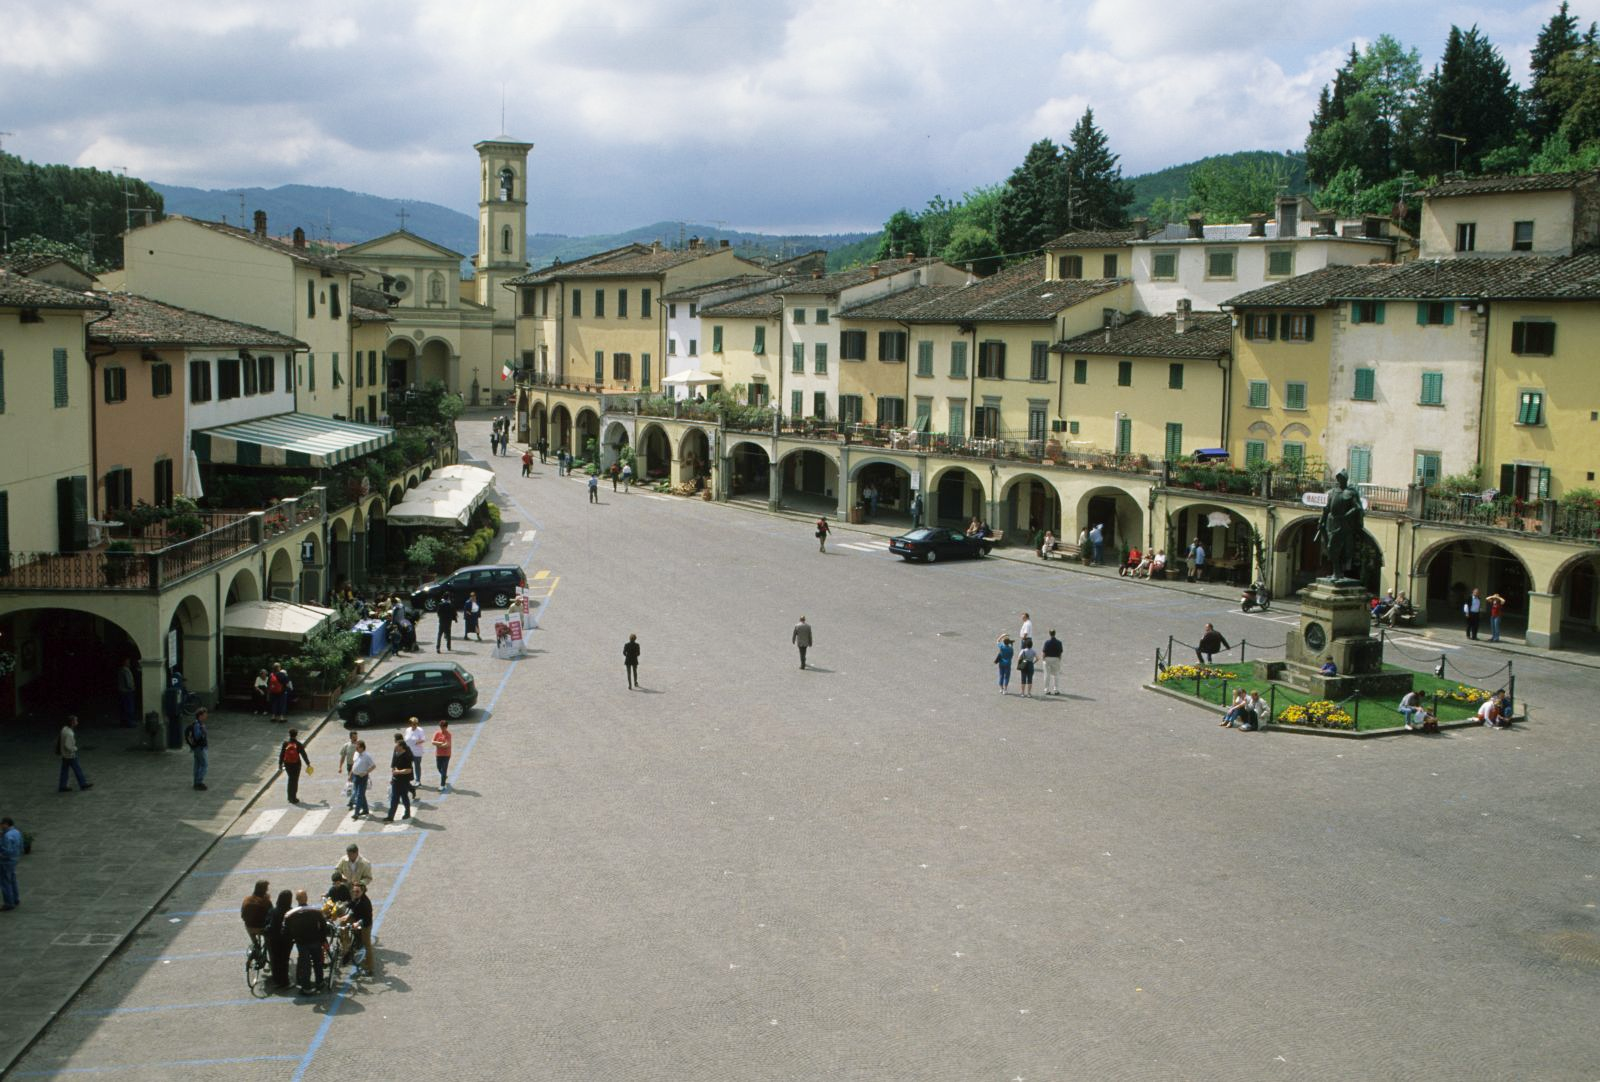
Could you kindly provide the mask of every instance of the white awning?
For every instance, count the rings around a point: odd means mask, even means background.
[[[693,386],[722,382],[722,376],[715,375],[696,369],[676,373],[663,377],[662,384]]]
[[[336,610],[316,606],[266,600],[235,603],[227,607],[224,614],[224,634],[291,641],[298,641],[320,628],[336,615]]]
[[[484,502],[495,478],[493,471],[465,465],[454,465],[435,470],[428,479],[406,493],[400,503],[389,509],[386,517],[389,524],[398,526],[449,525],[466,526],[473,511]]]

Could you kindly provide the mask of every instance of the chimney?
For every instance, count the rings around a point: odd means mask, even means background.
[[[259,209],[254,212],[254,232],[255,236],[263,238],[267,237],[267,215],[265,211]]]
[[[870,277],[875,280],[879,277],[880,271],[880,264],[874,263],[869,265]]]
[[[1297,236],[1299,227],[1298,216],[1298,199],[1294,197],[1281,197],[1278,201],[1278,238],[1285,238]]]
[[[306,235],[302,227],[296,227],[293,232],[293,246],[298,249],[304,249],[306,246]]]
[[[1187,216],[1188,228],[1188,238],[1204,240],[1204,214],[1191,214]]]
[[[1363,237],[1375,239],[1381,239],[1387,236],[1388,219],[1382,216],[1369,215],[1363,217]]]
[[[916,254],[914,250],[907,250],[905,257],[906,264],[912,264],[916,262],[917,258]]]
[[[1266,237],[1266,222],[1268,217],[1266,214],[1256,213],[1248,216],[1250,227],[1249,236],[1254,237]]]
[[[726,249],[730,248],[730,239],[722,238],[719,243],[719,247],[722,249]]]
[[[1192,302],[1187,298],[1181,298],[1176,303],[1174,318],[1174,328],[1176,334],[1183,335],[1186,331],[1192,308]]]
[[[1320,233],[1331,236],[1337,234],[1337,216],[1335,212],[1327,210],[1318,210],[1318,217]]]
[[[1141,217],[1132,218],[1132,223],[1134,230],[1134,236],[1136,240],[1144,240],[1148,238],[1150,221],[1148,217]]]
[[[658,238],[652,241],[650,248],[652,252],[659,252],[661,249],[661,242]]]
[[[688,245],[689,250],[699,250],[702,246],[701,238],[697,236],[693,236],[689,238]]]

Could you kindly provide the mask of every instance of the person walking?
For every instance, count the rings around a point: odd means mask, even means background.
[[[463,612],[463,637],[464,641],[470,636],[476,636],[478,642],[483,642],[479,626],[481,614],[481,605],[477,599],[475,592],[470,592],[464,605]]]
[[[629,690],[638,688],[638,668],[640,653],[640,648],[636,634],[630,634],[628,640],[623,647],[624,666]]]
[[[286,723],[289,695],[292,690],[292,683],[287,672],[282,667],[280,663],[274,662],[268,676],[268,684],[270,720],[274,722],[282,722]]]
[[[129,658],[123,658],[116,675],[119,706],[122,726],[126,728],[134,728],[137,724],[137,707],[136,682]]]
[[[1011,675],[1013,656],[1013,640],[1007,635],[1002,634],[997,641],[997,654],[994,661],[998,669],[998,682],[1001,695],[1008,695],[1008,688]]]
[[[531,468],[533,460],[531,451],[525,450],[521,457],[522,470],[521,475],[526,478],[531,476]]]
[[[1062,642],[1057,638],[1055,629],[1050,629],[1042,649],[1045,673],[1045,695],[1060,695],[1059,678],[1064,648]]]
[[[369,816],[368,792],[371,775],[375,767],[375,760],[368,752],[364,740],[356,741],[357,752],[351,770],[353,818],[359,819]]]
[[[541,436],[537,443],[537,447],[539,458],[541,464],[546,464],[548,443],[547,439]]]
[[[806,659],[807,651],[813,644],[813,631],[812,626],[808,624],[806,617],[802,614],[792,631],[792,643],[797,646],[799,653],[799,667],[803,670],[807,668],[807,663]]]
[[[913,496],[910,506],[910,511],[912,518],[912,525],[913,529],[920,528],[922,524],[922,520],[924,505],[920,492]]]
[[[21,905],[16,871],[17,865],[24,850],[24,841],[21,833],[16,827],[13,819],[8,816],[0,819],[0,912],[12,911]]]
[[[587,482],[587,487],[589,503],[594,504],[598,503],[598,475],[590,475]]]
[[[1203,665],[1214,663],[1214,654],[1220,650],[1228,650],[1232,648],[1223,636],[1215,629],[1211,623],[1207,623],[1196,649],[1197,662]]]
[[[431,741],[435,750],[436,766],[439,776],[439,788],[442,793],[449,788],[448,771],[452,755],[453,736],[450,731],[448,720],[441,719]]]
[[[1479,588],[1474,588],[1469,598],[1463,607],[1463,612],[1466,617],[1466,638],[1474,641],[1478,639],[1481,619],[1484,606],[1484,602]]]
[[[355,798],[353,778],[352,772],[355,760],[359,752],[359,740],[356,732],[352,730],[349,734],[349,739],[340,749],[337,769],[346,778],[347,798],[347,807],[353,809],[355,805]]]
[[[1103,524],[1096,523],[1089,531],[1089,539],[1093,549],[1093,562],[1095,566],[1102,566],[1104,562],[1104,539]]]
[[[1506,598],[1497,592],[1491,594],[1485,599],[1489,607],[1489,614],[1491,634],[1490,642],[1500,642],[1501,621],[1506,603]]]
[[[416,715],[408,718],[407,727],[403,734],[406,746],[412,757],[411,790],[414,796],[420,791],[421,783],[423,758],[428,746],[428,739],[421,727],[420,722]]]
[[[621,466],[614,461],[607,471],[614,493],[618,491],[618,484],[621,473]]]
[[[1038,656],[1033,646],[1033,640],[1029,638],[1023,638],[1020,643],[1020,649],[1017,654],[1017,665],[1021,686],[1021,694],[1025,697],[1032,697],[1032,687],[1035,664]]]
[[[298,785],[302,766],[311,772],[311,766],[305,746],[298,738],[298,730],[290,729],[285,740],[280,747],[278,762],[287,779],[287,799],[290,804],[298,804]]]
[[[436,653],[441,652],[440,646],[442,642],[444,652],[453,652],[452,633],[457,614],[455,607],[449,596],[445,595],[438,601],[435,612],[437,622],[436,639]]]
[[[58,735],[57,751],[60,761],[58,792],[68,792],[69,772],[74,776],[80,791],[87,790],[93,786],[86,778],[79,761],[79,752],[76,735],[79,720],[76,715],[67,715],[63,726]]]
[[[829,525],[825,516],[820,516],[816,524],[815,535],[819,542],[819,552],[826,553],[826,542],[830,529]]]
[[[1021,615],[1022,618],[1018,636],[1018,640],[1032,640],[1034,630],[1030,613],[1024,611]]]
[[[285,919],[294,906],[294,896],[290,890],[284,889],[278,895],[269,920],[266,934],[271,972],[271,985],[281,991],[289,986],[289,962],[292,943],[284,927]]]
[[[193,789],[198,790],[207,790],[205,779],[208,767],[208,711],[204,706],[196,711],[194,719],[185,732],[185,742],[191,751],[193,759]]]
[[[394,747],[391,757],[391,785],[388,811],[384,822],[393,822],[396,809],[403,804],[405,809],[404,819],[410,819],[411,813],[412,757],[402,733],[396,733],[394,737]]]

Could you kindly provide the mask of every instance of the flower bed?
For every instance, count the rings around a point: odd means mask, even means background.
[[[1177,681],[1214,680],[1228,679],[1235,681],[1240,680],[1240,675],[1230,669],[1222,669],[1196,665],[1185,664],[1165,667],[1157,680],[1161,683]]]
[[[1291,705],[1277,714],[1274,720],[1279,724],[1354,731],[1356,727],[1354,717],[1336,704],[1327,700],[1315,700],[1302,704]]]

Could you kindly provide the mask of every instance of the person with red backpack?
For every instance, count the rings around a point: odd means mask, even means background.
[[[270,720],[276,722],[287,722],[287,716],[289,693],[293,688],[287,672],[278,663],[274,663],[267,679],[267,686]]]
[[[278,764],[287,776],[287,797],[290,804],[298,804],[298,784],[302,765],[309,773],[312,769],[305,746],[298,738],[298,731],[290,728],[287,740],[281,745]]]

